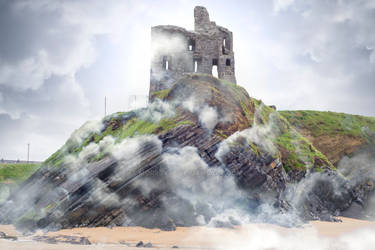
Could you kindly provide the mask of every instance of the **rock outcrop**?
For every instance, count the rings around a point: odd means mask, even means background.
[[[40,228],[51,230],[87,226],[101,226],[132,225],[173,230],[178,226],[189,226],[207,224],[216,226],[237,224],[245,218],[285,224],[286,218],[334,220],[334,216],[348,210],[355,201],[366,198],[372,189],[367,187],[360,188],[341,176],[323,154],[289,124],[283,117],[260,101],[251,98],[242,87],[206,75],[190,74],[180,79],[169,89],[153,93],[152,102],[147,108],[125,113],[118,113],[105,117],[102,121],[86,124],[74,133],[62,148],[45,161],[40,169],[20,186],[0,207],[0,222],[5,223],[15,223],[20,229],[33,230]]]

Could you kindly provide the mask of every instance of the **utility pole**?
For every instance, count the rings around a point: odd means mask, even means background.
[[[107,110],[106,111],[107,108],[106,97],[105,95],[104,104],[104,116],[106,116]]]
[[[29,159],[30,147],[30,143],[28,143],[27,146],[27,163],[29,163]]]
[[[128,110],[130,110],[134,108],[133,105],[133,103],[137,102],[136,101],[136,96],[134,95],[129,95],[128,100]]]

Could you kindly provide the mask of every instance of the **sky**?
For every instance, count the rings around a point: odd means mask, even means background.
[[[203,5],[209,10],[211,20],[233,31],[237,82],[247,90],[251,96],[257,98],[270,105],[276,105],[278,109],[299,110],[304,109],[341,112],[371,116],[375,116],[375,31],[375,0],[236,0],[230,1],[210,0],[48,0],[0,0],[0,158],[25,160],[27,156],[27,144],[30,143],[30,160],[44,160],[65,143],[71,133],[88,120],[101,119],[104,115],[104,97],[107,97],[107,113],[127,110],[133,106],[129,100],[137,96],[139,106],[148,93],[150,60],[150,26],[166,24],[181,26],[191,30],[194,26],[193,9],[195,5]]]

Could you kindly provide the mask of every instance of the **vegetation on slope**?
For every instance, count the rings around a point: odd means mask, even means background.
[[[320,171],[323,166],[334,169],[334,167],[327,158],[327,157],[314,147],[311,142],[294,129],[284,117],[278,115],[273,108],[266,105],[260,100],[249,97],[247,91],[242,87],[224,80],[217,79],[213,84],[207,84],[213,81],[211,76],[196,74],[189,76],[194,79],[195,76],[199,80],[195,81],[189,81],[189,92],[197,92],[213,98],[206,100],[221,110],[221,103],[224,102],[219,94],[220,93],[224,95],[225,99],[232,99],[236,106],[240,108],[240,113],[247,119],[232,121],[235,123],[241,123],[231,129],[226,127],[216,126],[215,133],[225,139],[234,132],[243,130],[250,127],[259,126],[275,126],[271,129],[274,133],[272,140],[277,147],[284,166],[287,172],[291,170],[303,171],[310,168],[315,168],[316,171]],[[183,88],[179,88],[176,86],[169,89],[156,92],[155,96],[162,96],[164,100],[168,100],[173,99],[173,93]],[[259,145],[249,142],[249,146],[256,152],[262,152]],[[225,100],[225,105],[231,113],[234,113],[238,110],[228,108],[231,103]],[[176,85],[185,80],[182,78]],[[270,122],[271,116],[275,118]],[[240,117],[239,115],[234,117]],[[269,124],[271,122],[275,124]]]
[[[39,164],[25,164],[22,163],[18,164],[0,164],[0,202],[1,202],[6,199],[11,191],[15,189],[18,185],[18,184],[22,182],[32,175],[40,166]]]
[[[106,117],[101,121],[104,125],[100,131],[95,132],[91,132],[83,138],[81,143],[77,143],[73,136],[66,142],[64,146],[48,158],[44,163],[46,165],[57,167],[61,165],[64,161],[64,157],[70,154],[77,155],[87,146],[91,143],[99,143],[105,136],[111,136],[116,140],[117,144],[126,138],[148,134],[160,134],[179,126],[193,124],[191,121],[182,119],[180,115],[176,115],[173,117],[162,119],[156,122],[151,121],[137,116],[135,112],[119,112]],[[90,161],[97,161],[103,158],[105,154],[101,152],[99,154],[89,160]],[[75,133],[85,129],[85,125],[78,129]]]
[[[19,183],[25,180],[30,176],[39,168],[39,164],[0,164],[0,183]]]
[[[271,108],[265,105],[261,101],[250,97],[244,88],[238,85],[203,74],[189,74],[179,80],[169,89],[152,93],[152,99],[160,99],[167,103],[173,103],[185,101],[192,95],[197,99],[214,108],[224,117],[226,113],[231,115],[230,121],[219,121],[213,132],[223,140],[237,131],[241,131],[256,126],[274,126],[273,130],[278,132],[271,138],[278,150],[278,155],[282,160],[286,171],[295,170],[301,171],[314,167],[318,169],[323,166],[334,168],[324,155],[320,152],[305,138],[294,129],[285,118],[281,116]],[[75,143],[73,135],[62,148],[45,161],[45,165],[60,166],[63,162],[65,156],[69,154],[78,155],[82,149],[92,143],[98,143],[107,135],[113,136],[118,143],[127,138],[147,134],[161,134],[182,125],[194,125],[197,121],[176,106],[176,114],[172,117],[163,118],[156,122],[140,116],[141,110],[124,113],[115,113],[104,118],[102,122],[104,126],[100,131],[92,132],[85,136],[80,143]],[[249,141],[249,145],[256,152],[262,152],[261,146]],[[95,161],[102,159],[105,155],[101,152],[90,160]],[[271,122],[271,115],[275,117]],[[77,131],[83,130],[84,126]]]
[[[279,111],[279,113],[287,119],[291,124],[297,128],[306,129],[310,131],[312,136],[331,135],[341,135],[362,136],[363,132],[363,128],[368,128],[373,131],[375,131],[375,117],[368,117],[356,115],[352,115],[343,113],[328,112],[316,111]]]
[[[311,141],[315,147],[325,154],[332,164],[337,165],[341,158],[345,155],[350,155],[354,153],[359,149],[370,143],[374,144],[374,139],[369,136],[369,132],[372,133],[375,131],[375,117],[368,117],[356,115],[353,115],[342,113],[315,111],[278,111],[294,128]]]

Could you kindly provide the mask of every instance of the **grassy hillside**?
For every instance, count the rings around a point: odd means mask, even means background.
[[[46,160],[45,165],[56,167],[61,166],[68,155],[78,156],[83,149],[93,143],[98,144],[108,135],[112,136],[117,144],[126,138],[147,134],[162,134],[181,126],[193,126],[198,124],[198,118],[193,114],[183,109],[178,103],[193,95],[197,99],[216,109],[219,113],[228,114],[232,116],[229,122],[219,122],[212,133],[224,140],[237,131],[241,131],[254,127],[261,130],[267,127],[276,132],[264,140],[271,140],[277,149],[276,156],[281,158],[286,171],[294,170],[303,171],[312,167],[320,172],[322,166],[333,168],[327,158],[313,146],[310,142],[291,126],[285,118],[260,101],[250,97],[243,87],[206,75],[191,74],[180,79],[169,89],[152,93],[152,99],[159,99],[163,101],[159,106],[152,105],[145,109],[124,113],[117,113],[107,116],[101,121],[102,127],[95,131],[87,131],[86,124],[77,130],[61,149]],[[157,112],[167,112],[163,108],[164,103],[173,104],[174,114],[166,117],[162,115],[161,119],[157,120],[150,119]],[[262,143],[249,142],[249,146],[255,151],[260,152],[265,149],[260,148]],[[99,152],[95,155],[90,157],[89,161],[96,161],[105,157],[106,152]],[[75,140],[79,134],[82,140]]]
[[[361,147],[374,142],[369,133],[375,132],[375,117],[368,117],[356,115],[352,115],[343,113],[312,111],[279,111],[279,114],[286,118],[291,125],[295,127],[298,131],[312,142],[314,146],[327,156],[330,161],[335,165],[345,155],[349,155],[353,153]]]
[[[40,165],[38,164],[0,164],[0,183],[4,184],[5,183],[17,183],[21,182],[25,180],[30,176],[38,169]]]
[[[18,184],[22,182],[32,175],[40,166],[39,164],[0,164],[0,202],[7,198],[7,197],[12,190],[16,188]]]
[[[356,137],[363,137],[363,128],[367,127],[368,128],[373,131],[375,131],[375,117],[368,117],[356,115],[352,115],[343,113],[328,112],[316,111],[279,111],[292,125],[299,129],[305,129],[309,130],[312,136],[331,135],[329,136],[340,135],[348,135]]]

